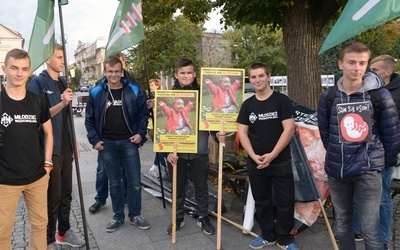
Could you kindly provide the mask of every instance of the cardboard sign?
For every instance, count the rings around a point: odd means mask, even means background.
[[[177,143],[176,152],[179,153],[197,153],[198,115],[198,91],[166,90],[160,90],[155,92],[155,108],[154,112],[155,116],[154,143],[154,152],[174,152],[174,144]]]
[[[337,115],[339,127],[339,143],[355,143],[368,142],[372,140],[371,117],[369,102],[356,102],[358,103],[353,103],[337,104]]]
[[[236,120],[243,101],[244,91],[244,69],[222,68],[201,68],[201,87],[200,96],[201,94],[200,105],[201,109],[200,112],[201,115],[200,130],[215,131],[220,131],[220,121],[224,121],[224,132],[230,132],[237,131],[238,127]]]

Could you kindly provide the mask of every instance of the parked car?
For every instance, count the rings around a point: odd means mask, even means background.
[[[245,93],[250,92],[255,92],[255,91],[251,83],[250,82],[248,77],[246,75],[245,80],[245,87],[244,91]]]
[[[89,87],[87,86],[82,86],[80,89],[81,92],[89,92]]]

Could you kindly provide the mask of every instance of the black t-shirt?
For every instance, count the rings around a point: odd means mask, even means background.
[[[295,111],[290,100],[287,96],[277,92],[273,92],[271,96],[267,99],[262,101],[258,100],[255,95],[246,100],[243,103],[238,116],[237,123],[249,126],[248,135],[255,154],[262,155],[271,152],[274,148],[280,137],[283,131],[282,121],[291,118],[295,118]],[[275,158],[274,162],[291,160],[290,147],[288,144],[285,149]]]
[[[107,139],[114,140],[121,140],[130,138],[132,135],[127,125],[123,115],[122,99],[122,95],[123,89],[121,88],[119,89],[111,89],[108,96],[108,100],[106,104],[106,114],[105,123],[102,132],[102,137]]]
[[[5,92],[2,96],[2,105],[1,124],[4,130],[3,141],[3,145],[0,149],[0,184],[15,185],[26,185],[32,183],[44,176],[46,172],[43,167],[44,159],[44,151],[40,141],[40,137],[38,127],[37,117],[35,113],[35,104],[33,99],[40,98],[40,125],[50,119],[50,112],[46,100],[41,96],[32,92],[27,92],[25,98],[19,101],[14,100],[8,97]]]
[[[69,109],[65,108],[64,108],[61,110],[62,114],[62,135],[61,133],[62,139],[62,146],[61,153],[63,154],[72,153],[71,142],[69,131],[67,120],[67,116],[69,115],[67,111]],[[60,93],[62,93],[64,92],[66,88],[64,87],[60,81],[55,81],[57,86]]]

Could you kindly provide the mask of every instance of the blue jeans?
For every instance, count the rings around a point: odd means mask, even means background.
[[[390,230],[393,217],[393,203],[392,203],[390,186],[392,179],[393,167],[387,167],[389,168],[384,168],[381,174],[382,176],[382,193],[380,207],[380,223],[379,227],[381,232],[382,238],[384,244],[388,244],[389,240]]]
[[[393,217],[393,205],[391,195],[390,185],[392,180],[393,166],[388,168],[384,168],[381,173],[382,177],[382,193],[380,207],[380,221],[379,226],[382,238],[384,244],[388,244],[390,236],[390,230]],[[354,217],[353,221],[354,227],[354,232],[358,234],[361,233],[358,217],[358,214],[356,202],[354,199]]]
[[[328,182],[333,203],[336,212],[337,232],[339,243],[339,249],[354,250],[356,249],[354,238],[353,219],[353,196],[355,196],[357,201],[360,222],[366,250],[379,249],[383,249],[383,244],[379,228],[379,207],[382,191],[382,179],[380,173],[372,171],[361,175],[337,180],[330,177],[328,178]]]
[[[100,153],[99,152],[97,159],[98,167],[97,165],[96,174],[96,189],[97,195],[96,193],[95,199],[98,203],[105,204],[108,196],[108,178],[106,172],[104,168],[104,165],[100,157]]]
[[[100,154],[98,154],[97,162],[98,164],[96,171],[96,182],[95,184],[97,193],[95,197],[96,202],[103,204],[106,204],[106,201],[108,197],[108,179],[106,171],[104,167],[104,163],[102,161],[100,157]],[[122,180],[123,186],[123,192],[125,200],[126,200],[126,182],[124,174]]]
[[[124,209],[124,203],[123,186],[122,182],[123,176],[126,178],[127,188],[127,194],[128,214],[129,218],[140,215],[141,209],[141,170],[140,159],[138,149],[138,145],[130,143],[129,139],[119,140],[115,140],[103,139],[104,150],[99,152],[107,173],[108,178],[113,211],[114,213],[113,219],[123,222],[125,216]]]
[[[354,195],[353,202],[353,221],[354,233],[356,234],[360,234],[361,232],[361,230],[358,217],[357,203],[356,202],[355,196]]]
[[[163,154],[159,152],[156,152],[153,164],[157,166],[158,166],[159,162],[161,164],[159,165],[166,167],[167,165]]]

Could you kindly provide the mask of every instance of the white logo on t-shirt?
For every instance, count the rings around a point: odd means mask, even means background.
[[[13,118],[6,113],[4,113],[1,118],[1,122],[0,122],[4,127],[8,127],[11,123],[13,120]]]
[[[253,123],[257,120],[257,115],[256,115],[252,112],[249,116],[249,120],[252,124]]]

